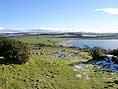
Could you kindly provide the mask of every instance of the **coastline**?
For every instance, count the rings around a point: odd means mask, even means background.
[[[65,46],[63,45],[71,41],[72,40],[74,39],[71,38],[66,38],[61,41],[56,43],[57,46]]]

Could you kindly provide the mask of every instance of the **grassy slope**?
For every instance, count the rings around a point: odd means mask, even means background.
[[[37,56],[32,56],[28,62],[24,65],[7,65],[1,64],[0,67],[0,89],[104,89],[104,86],[108,86],[108,83],[107,85],[103,82],[108,81],[112,81],[108,78],[114,77],[115,80],[118,76],[116,75],[110,75],[109,73],[105,72],[103,72],[97,68],[94,67],[84,68],[84,70],[80,70],[76,71],[72,70],[75,69],[69,64],[72,64],[80,61],[81,60],[85,61],[87,56],[86,54],[84,59],[84,57],[82,58],[76,57],[78,58],[73,58],[65,60],[52,56],[52,52],[56,50],[61,50],[63,49],[69,51],[79,51],[79,50],[71,48],[57,47],[44,47],[39,50],[44,54]],[[39,37],[40,39],[35,38],[37,37],[32,37],[30,38],[22,38],[18,39],[21,40],[25,42],[37,44],[38,43],[52,44],[61,40],[64,40],[62,39],[56,39],[50,38],[50,42],[47,42],[47,38],[48,40],[49,38],[43,37]],[[81,74],[87,72],[89,72],[87,73],[91,76],[91,80],[86,80],[85,78],[81,78],[79,79],[74,76],[79,73]],[[117,85],[111,84],[115,86],[113,87],[107,88],[110,89],[116,89]],[[104,74],[104,76],[108,79],[103,79],[102,74]],[[94,72],[94,70],[97,70],[97,72]]]
[[[43,51],[44,54],[43,54],[39,56],[33,56],[30,60],[29,62],[24,65],[6,65],[2,64],[0,67],[0,88],[3,89],[36,89],[69,89],[78,89],[77,86],[78,79],[75,77],[75,73],[76,72],[72,71],[72,67],[69,64],[73,63],[75,61],[65,60],[61,60],[50,55],[50,52],[53,51],[53,48],[44,48],[40,50]],[[58,49],[57,47],[56,49]],[[59,49],[61,49],[60,47]]]

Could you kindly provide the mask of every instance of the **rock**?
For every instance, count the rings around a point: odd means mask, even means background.
[[[82,62],[77,63],[79,64],[74,64],[74,67],[78,69],[83,68],[81,67],[85,66],[87,65]]]
[[[82,77],[81,74],[77,74],[76,76],[77,78],[81,78]]]
[[[86,74],[85,77],[86,80],[90,80],[89,75]]]
[[[105,56],[101,59],[99,61],[97,60],[98,61],[94,60],[95,61],[92,60],[87,63],[81,62],[77,64],[74,64],[74,67],[79,69],[83,67],[84,66],[86,66],[90,64],[94,65],[106,70],[107,71],[108,69],[109,72],[118,73],[118,58],[112,55],[107,55]]]
[[[79,52],[75,51],[76,52],[69,52],[64,50],[61,50],[53,52],[53,55],[57,57],[65,59],[69,58],[73,58],[77,56],[78,56]]]

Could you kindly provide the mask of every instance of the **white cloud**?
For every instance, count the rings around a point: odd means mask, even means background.
[[[49,30],[57,32],[67,32],[65,31],[72,32],[78,32],[78,28],[66,27],[61,28],[53,27],[52,28],[48,27],[40,27],[40,29],[45,30]]]
[[[100,9],[96,9],[96,11],[102,11],[109,14],[114,15],[118,15],[118,8],[104,8]]]
[[[0,27],[0,29],[5,29],[5,27]]]
[[[100,25],[94,26],[96,25],[92,26],[80,26],[79,30],[81,31],[79,32],[90,32],[103,33],[118,33],[118,24],[113,24],[109,25],[102,25],[104,26]]]
[[[34,27],[29,29],[23,28],[12,28],[8,27],[10,28],[6,27],[8,28],[2,27],[0,27],[0,33],[7,32],[22,32],[33,31],[34,29],[34,32],[36,28],[37,30],[36,31],[40,30],[38,31],[43,30],[45,32],[93,32],[100,33],[104,33],[108,32],[109,33],[113,33],[117,32],[118,34],[118,24],[112,24],[110,25],[102,25],[104,26],[98,25],[91,25],[93,26],[89,25],[91,26],[87,25],[83,25],[78,27],[73,28],[71,27],[59,27],[61,28],[53,27]]]

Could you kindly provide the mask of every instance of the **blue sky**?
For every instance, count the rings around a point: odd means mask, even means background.
[[[0,28],[34,28],[51,29],[61,31],[65,30],[66,31],[75,31],[94,32],[118,32],[118,0],[0,0]]]

